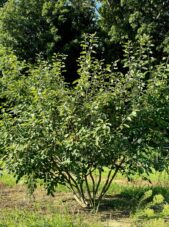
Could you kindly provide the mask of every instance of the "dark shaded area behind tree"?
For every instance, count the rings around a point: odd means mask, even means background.
[[[83,39],[84,33],[95,33],[99,38],[99,42],[97,53],[97,58],[104,59],[106,63],[110,63],[115,60],[120,59],[119,66],[121,71],[126,72],[121,62],[124,58],[123,45],[129,40],[138,44],[146,43],[149,38],[154,45],[153,51],[153,55],[159,63],[163,57],[168,55],[169,49],[169,0],[123,0],[119,1],[113,0],[102,0],[98,1],[92,0],[60,0],[56,1],[46,0],[0,0],[0,8],[0,44],[13,50],[18,58],[35,64],[38,55],[45,59],[50,59],[54,53],[61,53],[67,55],[66,66],[67,71],[65,74],[66,81],[71,82],[78,78],[77,72],[77,64],[76,60],[79,56],[81,50],[80,43]]]
[[[80,43],[84,33],[93,33],[97,30],[95,14],[94,1],[78,1],[70,0],[72,1],[60,0],[62,1],[32,0],[28,1],[24,0],[9,0],[5,6],[1,10],[0,18],[1,20],[1,28],[0,43],[5,46],[13,49],[15,53],[20,59],[28,61],[32,63],[36,62],[37,55],[41,55],[44,59],[49,58],[55,53],[61,53],[68,56],[66,63],[67,67],[67,72],[72,71],[71,76],[68,72],[65,79],[70,82],[76,79],[76,59],[78,58],[80,51]]]

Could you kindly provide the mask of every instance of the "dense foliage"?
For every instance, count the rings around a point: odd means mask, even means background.
[[[125,41],[128,40],[136,41],[134,40],[140,40],[140,36],[141,37],[147,36],[152,37],[153,42],[155,45],[156,53],[157,57],[157,53],[161,55],[163,51],[168,52],[169,50],[169,43],[168,39],[169,31],[169,13],[168,15],[169,7],[169,0],[123,0],[119,1],[113,0],[101,0],[102,6],[100,9],[100,24],[103,30],[109,35],[111,42],[120,45]]]
[[[59,0],[55,1],[47,0],[0,0],[0,42],[4,47],[12,48],[19,59],[25,60],[31,62],[35,62],[38,54],[49,60],[54,53],[63,53],[67,55],[66,64],[67,73],[65,73],[66,80],[70,82],[74,81],[78,76],[76,73],[77,68],[76,61],[80,53],[80,42],[82,41],[84,33],[96,33],[99,38],[99,50],[96,55],[99,59],[104,58],[108,64],[115,59],[123,60],[123,44],[127,41],[142,43],[142,41],[147,42],[147,39],[154,43],[154,47],[153,51],[156,58],[160,62],[162,58],[168,51],[169,19],[168,11],[169,4],[168,0],[123,0],[119,1],[111,0]]]
[[[168,0],[123,0],[119,1],[111,0],[60,0],[56,1],[46,0],[0,0],[0,7],[0,153],[0,164],[8,171],[14,174],[19,181],[23,176],[30,189],[34,189],[39,181],[44,185],[49,194],[53,194],[58,184],[64,184],[72,190],[78,202],[83,206],[97,209],[103,197],[106,193],[116,175],[119,171],[129,178],[137,172],[145,178],[154,169],[161,171],[168,168],[169,120],[169,90],[168,86],[169,70],[168,58],[166,56],[168,52],[169,18],[168,10],[169,4]],[[99,40],[93,35],[85,36],[85,33],[96,33]],[[112,59],[119,59],[109,65]],[[105,61],[99,59],[104,57]]]
[[[1,108],[1,119],[0,140],[1,158],[7,170],[13,173],[19,179],[26,176],[27,184],[33,189],[40,178],[48,192],[52,194],[58,184],[67,185],[74,193],[76,198],[81,205],[97,209],[102,198],[106,193],[114,178],[119,171],[129,177],[137,172],[141,174],[145,173],[149,174],[153,168],[160,170],[168,167],[168,154],[165,147],[168,142],[167,130],[169,130],[168,80],[169,64],[156,65],[152,67],[151,44],[142,44],[138,50],[133,49],[131,43],[126,44],[124,67],[130,69],[126,75],[116,70],[116,62],[114,66],[106,65],[94,57],[95,53],[94,49],[97,43],[94,36],[89,36],[82,44],[83,50],[78,61],[79,68],[78,73],[80,78],[74,82],[74,87],[69,88],[62,75],[65,68],[63,56],[55,55],[50,63],[40,60],[36,66],[27,65],[27,76],[22,73],[26,63],[18,61],[16,57],[11,53],[7,61],[5,49],[1,53],[1,63],[2,76],[0,80],[0,95],[7,101]],[[101,178],[106,167],[108,171],[105,181]]]
[[[76,77],[75,72],[76,64],[76,60],[80,52],[80,42],[84,33],[92,33],[96,31],[94,1],[88,0],[78,0],[80,1],[72,0],[61,0],[57,1],[43,0],[8,0],[6,4],[0,9],[0,42],[4,47],[12,48],[17,56],[21,59],[31,62],[35,62],[38,54],[46,58],[50,58],[55,53],[59,52],[68,55],[66,62],[67,70],[73,72],[66,76],[68,81],[73,81]]]

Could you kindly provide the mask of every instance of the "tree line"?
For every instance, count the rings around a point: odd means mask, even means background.
[[[80,43],[83,39],[84,33],[95,33],[99,40],[97,55],[99,59],[103,58],[108,63],[118,59],[123,59],[123,44],[129,41],[140,43],[149,40],[154,44],[154,57],[159,61],[168,54],[169,46],[169,17],[168,13],[169,9],[169,2],[166,0],[140,0],[102,0],[98,1],[94,0],[59,0],[55,1],[47,0],[32,0],[28,1],[24,0],[1,0],[0,5],[0,28],[1,32],[0,37],[0,44],[8,48],[12,49],[18,58],[33,63],[36,61],[38,55],[46,59],[50,59],[54,53],[61,53],[67,55],[66,64],[67,72],[65,75],[67,81],[72,83],[77,77],[76,71],[77,67],[76,60],[79,56],[81,50]]]

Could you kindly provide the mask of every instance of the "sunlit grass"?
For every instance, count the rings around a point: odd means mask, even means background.
[[[52,216],[47,216],[36,212],[25,210],[1,210],[0,223],[0,227],[15,227],[13,226],[22,227],[83,227],[94,227],[101,226],[101,223],[85,223],[85,221],[83,217],[79,215],[79,216],[75,218],[72,216],[68,214],[60,214],[56,213],[51,215]]]
[[[163,195],[166,203],[169,203],[169,175],[165,172],[160,173],[155,171],[150,175],[150,179],[152,182],[152,184],[146,184],[145,181],[142,181],[140,176],[136,175],[133,178],[134,182],[128,182],[126,178],[119,173],[111,185],[102,203],[99,211],[99,215],[91,216],[92,215],[84,210],[83,213],[77,213],[77,209],[74,209],[69,203],[69,199],[64,199],[64,195],[66,196],[67,192],[72,199],[70,202],[73,201],[73,194],[71,195],[69,190],[65,186],[59,185],[56,189],[56,195],[62,197],[60,202],[55,199],[53,203],[47,200],[35,202],[32,206],[30,210],[29,207],[24,207],[24,209],[19,209],[19,207],[13,207],[8,204],[8,209],[2,206],[1,210],[0,221],[0,227],[11,227],[15,226],[22,227],[56,227],[67,226],[71,227],[82,226],[92,226],[98,227],[105,226],[106,221],[102,222],[100,218],[105,211],[111,214],[107,219],[113,214],[116,220],[115,214],[117,211],[117,218],[119,219],[123,218],[120,213],[125,213],[126,217],[130,220],[133,225],[130,226],[147,227],[151,226],[154,227],[169,227],[168,222],[164,221],[163,218],[153,218],[150,220],[143,220],[139,221],[135,215],[137,211],[140,199],[146,191],[151,189],[153,191],[153,195],[159,194]],[[0,185],[11,188],[15,188],[16,186],[14,177],[6,173],[4,173],[0,178]],[[105,169],[103,176],[103,180],[105,180],[107,170]],[[70,208],[76,210],[75,212],[70,212]],[[23,181],[20,182],[22,188]],[[107,221],[111,223],[111,219]],[[143,209],[140,206],[139,209]],[[72,203],[75,204],[75,201]],[[68,206],[65,204],[69,204]]]
[[[15,179],[13,175],[12,177],[12,175],[5,172],[3,172],[0,176],[0,183],[5,185],[11,187],[15,185],[16,185],[16,179]]]

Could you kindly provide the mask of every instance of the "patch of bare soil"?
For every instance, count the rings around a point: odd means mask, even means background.
[[[6,185],[4,183],[0,182],[0,189],[5,187]]]
[[[55,197],[47,196],[45,191],[41,188],[38,188],[35,192],[33,196],[29,195],[26,187],[22,185],[18,185],[11,187],[9,187],[1,183],[0,184],[0,210],[2,211],[8,209],[8,210],[19,209],[33,211],[35,211],[41,214],[49,216],[51,215],[51,212],[68,213],[76,217],[76,216],[81,215],[85,218],[90,222],[90,220],[101,220],[101,221],[105,227],[120,227],[122,226],[129,227],[130,225],[129,213],[122,212],[113,210],[109,210],[108,207],[102,207],[100,212],[96,215],[91,214],[90,211],[84,209],[78,206],[77,202],[74,199],[72,193],[66,192],[60,192],[56,193]]]
[[[63,197],[65,201],[66,200],[69,200],[70,196],[71,197],[70,193],[60,193],[53,198],[54,197],[48,196],[47,196],[45,191],[42,189],[40,188],[39,187],[31,197],[26,187],[22,185],[17,185],[13,187],[9,187],[0,184],[0,209],[5,208],[12,208],[10,209],[17,208],[29,208],[29,209],[33,208],[35,204],[43,205],[48,204],[54,204],[58,205],[62,203]]]
[[[105,226],[108,227],[131,227],[131,222],[128,218],[124,218],[122,219],[115,220],[109,219],[107,219],[106,223],[105,221]]]

